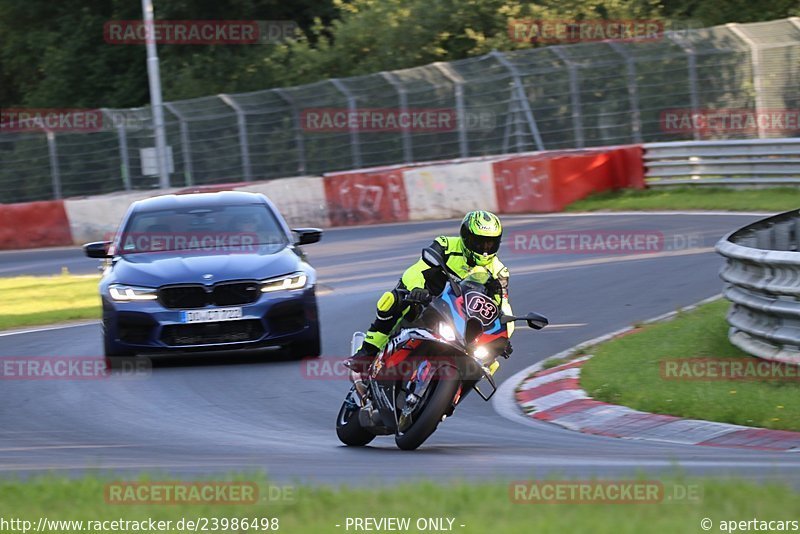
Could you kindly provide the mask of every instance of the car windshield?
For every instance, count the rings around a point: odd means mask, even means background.
[[[123,254],[158,252],[198,251],[253,252],[267,246],[283,248],[288,242],[286,236],[272,213],[262,204],[213,206],[181,209],[142,211],[134,213],[119,238],[118,253]]]

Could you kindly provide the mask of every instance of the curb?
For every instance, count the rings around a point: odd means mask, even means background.
[[[766,429],[644,412],[592,399],[579,385],[581,366],[593,356],[582,356],[548,369],[543,369],[545,362],[570,357],[580,350],[632,332],[636,328],[631,326],[585,342],[545,359],[515,375],[503,385],[509,384],[513,389],[506,387],[504,393],[511,396],[516,412],[515,420],[521,418],[554,424],[569,430],[607,437],[705,446],[738,448],[773,451],[800,451],[800,432]],[[722,296],[718,295],[689,306],[643,322],[647,324],[668,320],[681,311],[689,311],[700,305],[717,300]],[[496,409],[508,417],[509,407],[496,404]]]

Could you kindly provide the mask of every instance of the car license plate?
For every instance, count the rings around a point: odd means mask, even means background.
[[[201,323],[210,322],[229,321],[241,319],[242,315],[242,307],[233,307],[231,308],[222,308],[203,310],[188,310],[180,312],[180,323]]]

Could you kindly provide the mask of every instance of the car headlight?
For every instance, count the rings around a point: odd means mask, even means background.
[[[455,333],[452,327],[445,323],[440,323],[438,327],[438,332],[441,337],[448,341],[454,341],[456,338]]]
[[[272,279],[260,281],[262,292],[269,292],[298,289],[305,287],[308,280],[306,273],[296,273]]]
[[[487,350],[485,346],[478,346],[473,352],[473,356],[479,360],[485,365],[489,363],[490,358],[490,354],[488,350]]]
[[[157,289],[146,287],[131,286],[118,284],[109,285],[109,294],[113,300],[123,302],[145,300],[153,300],[157,299]]]

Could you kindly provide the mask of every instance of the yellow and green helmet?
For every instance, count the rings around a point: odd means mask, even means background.
[[[479,210],[467,213],[461,223],[460,234],[464,247],[464,252],[467,262],[472,265],[487,266],[494,260],[499,249],[502,236],[502,226],[498,217],[491,212]]]

